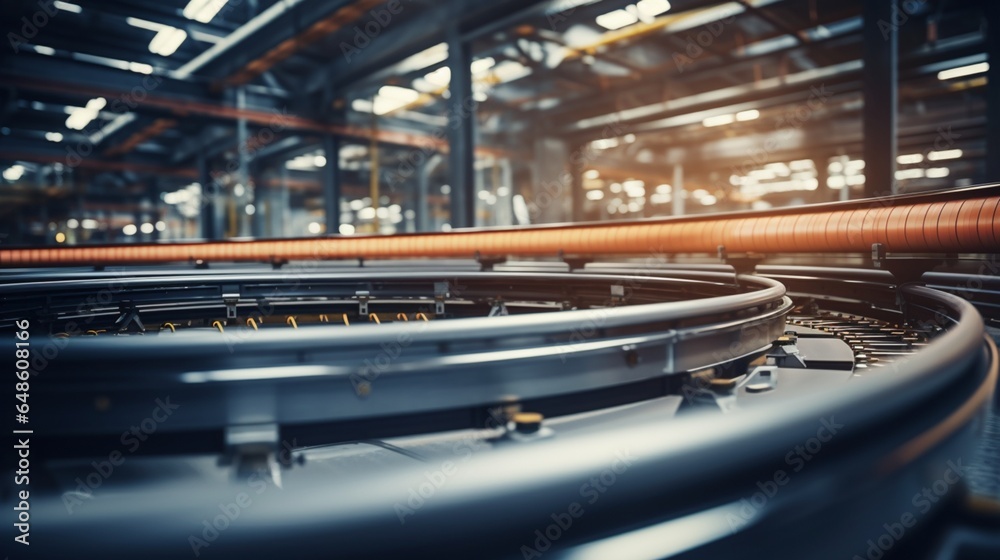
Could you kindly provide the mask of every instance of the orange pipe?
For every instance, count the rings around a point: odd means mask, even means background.
[[[62,265],[139,264],[197,261],[264,261],[371,258],[431,258],[515,255],[524,256],[594,255],[714,253],[721,244],[731,253],[755,252],[776,253],[869,252],[873,243],[882,243],[888,252],[913,253],[996,253],[1000,247],[1000,198],[994,189],[969,189],[966,198],[956,198],[956,193],[867,201],[868,207],[858,207],[858,203],[805,206],[796,212],[752,213],[606,224],[559,225],[516,229],[417,234],[398,236],[343,236],[308,239],[182,243],[173,244],[0,249],[0,267],[24,267]]]

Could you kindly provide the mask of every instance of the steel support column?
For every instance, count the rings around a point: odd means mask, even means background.
[[[217,194],[214,190],[214,186],[210,175],[207,157],[201,156],[197,158],[198,177],[198,181],[201,187],[201,211],[200,215],[201,223],[201,233],[202,237],[208,240],[214,240],[218,239],[216,224],[216,202]]]
[[[340,207],[341,195],[340,152],[340,139],[333,135],[326,135],[323,139],[323,146],[326,159],[326,164],[323,169],[322,174],[326,230],[326,234],[335,234],[340,232]]]
[[[571,187],[570,191],[571,201],[571,220],[574,222],[580,222],[585,221],[584,210],[584,201],[586,194],[583,183],[584,167],[585,158],[577,156],[584,153],[587,145],[583,144],[574,146],[572,153],[569,159],[569,170],[571,177]]]
[[[865,0],[863,11],[863,95],[864,99],[863,120],[863,155],[866,179],[864,190],[865,197],[883,196],[896,192],[895,174],[897,149],[898,69],[898,30],[896,25],[899,15],[896,0]]]
[[[684,173],[683,166],[679,163],[674,165],[672,191],[673,195],[672,200],[672,215],[677,216],[681,216],[685,214],[685,200],[686,192],[684,186]]]
[[[470,44],[462,40],[458,30],[453,28],[449,34],[448,42],[449,62],[451,73],[450,97],[448,101],[449,136],[449,180],[451,187],[451,226],[457,228],[475,226],[475,198],[474,149],[475,101],[473,96],[471,67],[472,57]]]
[[[1000,3],[993,1],[984,3],[987,19],[987,54],[990,65],[987,75],[987,149],[985,182],[994,182],[1000,179]]]

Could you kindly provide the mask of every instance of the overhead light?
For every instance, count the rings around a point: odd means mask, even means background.
[[[707,190],[703,189],[697,189],[691,192],[691,196],[696,199],[700,199],[709,196],[709,192]]]
[[[327,158],[322,155],[317,155],[313,157],[313,165],[316,167],[324,167],[327,163]]]
[[[166,57],[173,55],[188,36],[184,30],[169,27],[159,30],[150,43],[148,47],[151,52]]]
[[[134,17],[126,17],[126,23],[131,26],[156,32],[166,29],[171,29],[171,27],[166,25]]]
[[[617,30],[640,21],[638,16],[630,12],[623,9],[619,9],[601,15],[596,18],[596,23],[601,26],[609,30]]]
[[[701,204],[706,206],[713,205],[717,203],[717,198],[713,195],[707,195],[700,199]]]
[[[122,230],[123,234],[127,236],[131,236],[137,234],[137,227],[133,224],[129,224],[124,226]]]
[[[157,221],[155,225],[156,232],[157,231],[162,232],[166,230],[166,223],[163,221]]]
[[[616,138],[605,138],[607,139],[602,139],[591,142],[592,148],[599,150],[603,150],[613,148],[618,146],[620,144]]]
[[[593,201],[598,201],[603,199],[605,195],[603,191],[599,189],[595,189],[587,191],[586,196],[587,199]]]
[[[942,71],[938,73],[938,79],[942,81],[963,77],[976,74],[983,73],[989,70],[989,62],[980,62],[982,63],[973,64]]]
[[[252,204],[247,204],[245,208],[245,210],[246,214],[251,216],[254,215],[256,210],[254,205]]]
[[[475,60],[471,64],[471,71],[473,75],[481,74],[491,69],[495,64],[495,59],[491,57],[487,57]]]
[[[921,154],[917,153],[915,154],[911,154],[901,155],[897,157],[897,163],[905,165],[914,164],[918,164],[922,162],[925,157]]]
[[[314,234],[318,234],[321,232],[322,228],[321,224],[317,222],[312,222],[308,225],[308,229],[309,233]]]
[[[585,171],[583,175],[584,179],[599,179],[600,175],[599,171],[595,169],[590,169]]]
[[[92,230],[97,229],[98,225],[97,220],[93,219],[84,219],[81,223],[83,229]]]
[[[74,218],[71,218],[67,220],[67,227],[70,229],[75,229],[79,227],[79,221]]]
[[[55,236],[55,241],[58,243],[64,243],[66,240],[66,236],[64,232],[57,232]]]
[[[245,195],[246,191],[245,187],[241,184],[237,183],[233,188],[233,194],[237,197],[241,197]]]
[[[133,72],[143,74],[152,74],[153,70],[152,66],[148,64],[135,62],[128,62],[128,69]]]
[[[656,192],[659,194],[670,194],[672,191],[672,186],[668,184],[661,184],[656,187]]]
[[[745,111],[739,112],[736,115],[736,120],[741,122],[745,121],[754,120],[759,118],[760,114],[758,110],[749,110]]]
[[[63,135],[58,132],[46,132],[45,135],[46,140],[53,142],[61,142],[63,139]]]
[[[959,158],[963,155],[963,151],[960,149],[950,149],[952,150],[936,151],[929,152],[927,159],[931,161],[939,161]]]
[[[634,198],[638,198],[645,195],[645,183],[640,180],[627,180],[622,183],[623,189],[628,196]]]
[[[950,169],[946,167],[939,167],[935,168],[928,168],[926,171],[926,178],[943,178],[947,177],[950,173]]]
[[[651,18],[666,12],[672,7],[668,0],[641,0],[635,4],[641,18],[642,17]]]
[[[504,83],[511,82],[531,74],[532,70],[526,66],[516,61],[506,60],[493,67],[491,73],[499,82]]]
[[[140,231],[144,234],[150,234],[154,231],[155,227],[154,224],[150,223],[143,223],[140,228]]]
[[[846,186],[847,182],[845,177],[840,175],[836,175],[828,178],[827,181],[827,186],[833,189],[841,189]]]
[[[925,171],[921,168],[916,168],[912,169],[900,170],[895,172],[895,178],[898,180],[902,180],[922,178],[925,176]]]
[[[73,130],[82,130],[93,120],[98,116],[100,112],[106,105],[106,100],[101,97],[89,100],[85,107],[81,108],[76,107],[69,109],[69,116],[66,121],[66,126]]]
[[[748,175],[758,180],[772,180],[777,177],[777,173],[772,169],[758,169],[750,171]]]
[[[703,120],[703,125],[706,127],[712,127],[730,124],[735,121],[735,116],[731,114],[727,114],[707,118]]]
[[[404,87],[387,85],[380,88],[377,95],[374,100],[373,111],[376,115],[383,115],[399,109],[416,101],[421,96],[418,91]]]
[[[24,167],[20,165],[14,165],[3,171],[3,178],[9,181],[16,181],[20,179],[24,172]]]
[[[351,224],[341,224],[339,227],[340,234],[345,235],[351,235],[355,233],[355,227]]]
[[[55,54],[55,49],[47,46],[35,45],[33,48],[36,53],[48,56],[51,56]]]
[[[803,171],[815,168],[813,160],[809,159],[804,160],[797,160],[793,161],[788,164],[790,169],[794,171]]]
[[[853,175],[846,177],[846,183],[851,186],[857,186],[865,184],[866,180],[866,176],[862,174],[857,175]]]
[[[227,3],[227,0],[191,0],[183,10],[183,15],[189,19],[193,19],[202,23],[209,23]]]
[[[81,13],[83,8],[79,5],[57,0],[52,4],[57,9],[73,13]]]

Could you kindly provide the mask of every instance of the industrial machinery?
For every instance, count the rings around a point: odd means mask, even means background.
[[[63,557],[84,548],[96,558],[228,558],[288,554],[303,558],[417,556],[528,558],[995,558],[1000,548],[1000,426],[994,413],[999,358],[992,335],[1000,325],[1000,187],[987,186],[936,193],[717,216],[382,237],[340,236],[296,240],[3,250],[0,332],[29,340],[30,431],[30,501],[11,475],[3,487],[5,507],[28,501],[38,557]]]

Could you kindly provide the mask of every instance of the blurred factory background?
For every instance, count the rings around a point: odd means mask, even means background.
[[[413,232],[574,221],[604,221],[778,207],[976,184],[1000,178],[1000,89],[987,61],[1000,51],[1000,3],[971,0],[282,0],[5,0],[0,70],[0,245],[46,245]]]

